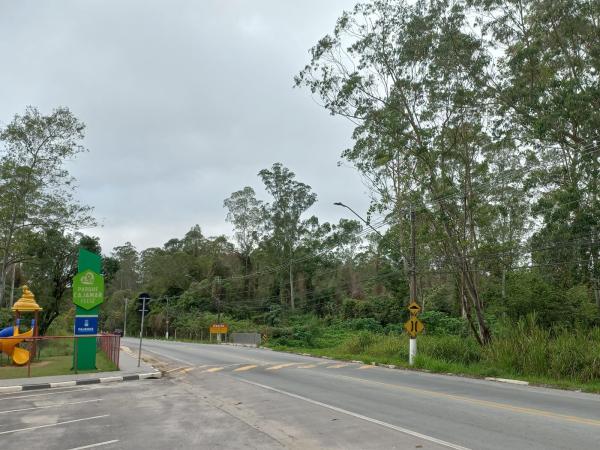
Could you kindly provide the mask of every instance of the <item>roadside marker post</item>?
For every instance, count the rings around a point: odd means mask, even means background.
[[[414,361],[417,353],[417,345],[416,336],[423,331],[424,327],[423,323],[417,318],[417,315],[421,310],[420,306],[413,300],[408,307],[411,317],[404,325],[405,329],[410,336],[409,345],[409,365],[414,365]]]

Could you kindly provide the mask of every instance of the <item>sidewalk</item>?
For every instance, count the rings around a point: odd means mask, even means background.
[[[51,376],[18,378],[6,379],[0,379],[0,392],[9,390],[10,387],[23,387],[22,390],[37,389],[48,387],[61,387],[79,384],[88,384],[112,381],[125,381],[144,378],[160,378],[160,372],[150,365],[142,361],[140,367],[137,366],[137,358],[129,348],[125,346],[121,346],[119,363],[120,371],[84,373],[86,374],[74,374]]]

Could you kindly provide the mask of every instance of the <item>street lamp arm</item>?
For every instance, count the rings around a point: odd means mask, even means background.
[[[382,239],[384,236],[368,222],[355,211],[350,207],[346,205],[341,202],[334,202],[334,205],[339,206],[345,207],[349,210],[364,223],[380,236]]]

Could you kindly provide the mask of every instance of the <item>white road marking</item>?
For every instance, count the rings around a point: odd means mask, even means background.
[[[98,419],[102,418],[109,417],[109,413],[104,415],[102,415],[84,418],[77,419],[50,424],[35,426],[24,428],[4,431],[0,432],[0,435],[3,435],[12,433],[16,433],[26,431],[57,426],[68,424],[85,421]]]
[[[406,434],[457,450],[470,450],[468,448],[432,437],[418,432],[401,427],[350,411],[296,394],[265,385],[240,378],[239,380],[245,383],[278,393],[289,397],[294,398],[316,405],[344,414],[382,426]]]
[[[153,353],[157,355],[162,356],[168,359],[169,359],[185,364],[189,366],[194,366],[194,363],[175,357],[171,355],[165,354],[157,351],[153,349],[148,349],[143,347],[143,352]]]
[[[46,409],[55,407],[59,407],[79,404],[95,402],[99,402],[103,400],[98,398],[98,399],[85,400],[81,401],[63,403],[44,406],[33,407],[9,410],[0,411],[0,414],[4,414],[18,412],[34,410],[39,409]]]
[[[119,442],[119,440],[111,440],[109,441],[101,442],[99,443],[82,446],[70,449],[68,450],[80,450],[98,447],[108,445]]]

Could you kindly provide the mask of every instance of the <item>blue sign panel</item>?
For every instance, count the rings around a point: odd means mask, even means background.
[[[98,316],[76,316],[75,319],[75,335],[93,335],[97,334],[98,328]]]

